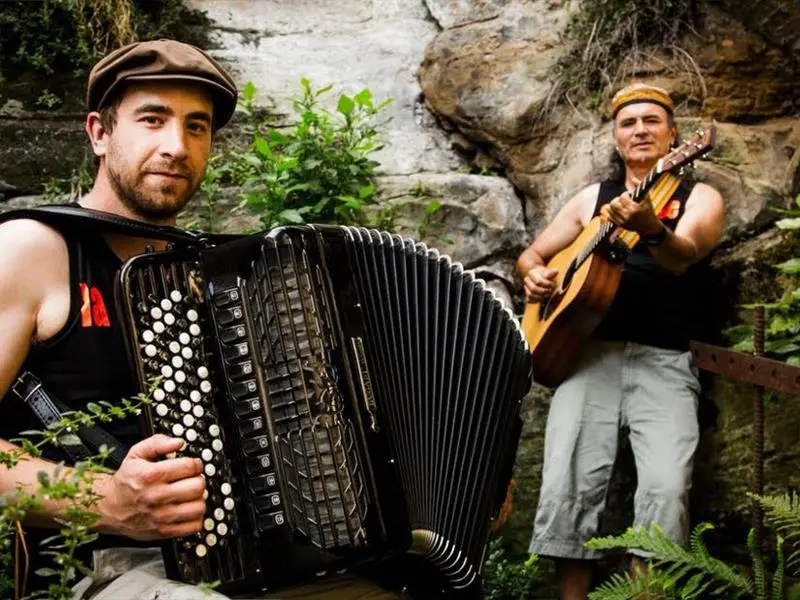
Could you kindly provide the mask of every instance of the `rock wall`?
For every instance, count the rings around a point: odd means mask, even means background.
[[[332,82],[335,92],[352,93],[369,86],[377,98],[391,97],[385,149],[380,152],[379,198],[396,206],[401,231],[424,239],[473,269],[519,309],[519,284],[512,271],[516,256],[574,192],[605,174],[611,149],[610,124],[604,110],[589,109],[584,99],[552,105],[558,86],[556,65],[569,49],[565,32],[578,3],[562,0],[186,0],[213,19],[211,53],[230,67],[239,86],[251,81],[256,85],[258,104],[286,121],[303,75],[318,86]],[[687,55],[654,57],[642,75],[675,91],[681,132],[689,135],[703,116],[717,119],[718,143],[710,158],[697,164],[696,176],[716,186],[726,198],[726,244],[715,261],[726,277],[726,307],[771,287],[769,265],[787,252],[787,242],[768,228],[776,207],[785,207],[800,190],[800,133],[797,56],[800,12],[791,0],[769,0],[757,3],[721,0],[702,2],[696,32],[681,41]],[[0,198],[8,208],[40,200],[30,197],[50,176],[67,177],[86,154],[80,102],[67,102],[60,112],[36,110],[12,96],[0,96]],[[697,516],[725,521],[743,505],[750,421],[745,392],[721,382],[709,389],[720,414],[705,434],[696,495]],[[548,392],[537,388],[525,404],[526,425],[516,467],[515,510],[503,534],[525,547],[537,494]],[[769,406],[770,480],[777,488],[796,482],[797,455],[793,448],[799,416],[787,400]],[[228,143],[238,137],[243,123],[235,119],[219,142]],[[235,190],[228,190],[218,210],[227,214],[236,203]],[[443,206],[426,224],[425,208],[433,198]],[[229,225],[239,229],[253,222],[240,214]],[[548,119],[539,119],[542,109],[549,106]]]

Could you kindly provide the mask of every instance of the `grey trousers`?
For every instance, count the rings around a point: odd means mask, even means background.
[[[85,578],[72,589],[75,593],[73,600],[226,600],[226,596],[213,591],[167,579],[160,550],[156,548],[113,548],[94,552],[94,564],[95,578]],[[258,596],[265,599],[343,600],[387,600],[401,597],[379,587],[370,581],[349,574],[335,578],[284,590],[279,593]]]
[[[530,551],[545,556],[580,559],[596,559],[602,554],[584,547],[584,543],[596,535],[617,450],[619,428],[627,425],[636,465],[638,484],[634,500],[634,527],[657,523],[670,538],[681,542],[686,541],[689,531],[688,501],[694,453],[698,442],[697,402],[700,388],[689,352],[667,350],[626,342],[594,342],[588,344],[582,353],[574,374],[558,387],[552,399],[545,435],[545,453],[540,494]]]

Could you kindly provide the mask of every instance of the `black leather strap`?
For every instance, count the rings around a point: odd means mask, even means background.
[[[24,209],[17,209],[0,214],[0,223],[12,219],[28,218],[56,226],[63,225],[91,226],[109,232],[185,244],[199,244],[213,237],[170,226],[155,225],[127,218],[111,213],[81,207],[74,205],[50,205]]]
[[[108,467],[118,468],[127,453],[128,448],[100,427],[96,425],[92,427],[82,427],[75,432],[67,432],[59,437],[59,447],[63,449],[73,463],[85,460],[96,454],[103,445],[111,450]],[[30,372],[24,371],[11,386],[11,390],[29,407],[46,429],[61,420],[63,414],[70,409],[45,390],[40,380]]]

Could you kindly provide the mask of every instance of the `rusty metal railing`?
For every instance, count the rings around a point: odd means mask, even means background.
[[[751,491],[755,494],[763,495],[764,473],[764,399],[765,389],[800,396],[800,368],[775,360],[764,357],[764,306],[759,306],[755,308],[754,339],[754,354],[745,353],[718,346],[692,341],[691,346],[695,366],[700,369],[724,376],[738,382],[752,384],[754,388],[753,399],[752,471]],[[758,549],[763,547],[763,510],[757,502],[752,501],[752,523]]]

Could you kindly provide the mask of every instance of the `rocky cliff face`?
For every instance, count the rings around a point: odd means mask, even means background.
[[[368,86],[377,98],[392,97],[386,147],[381,153],[380,198],[397,206],[401,230],[434,245],[486,278],[500,294],[520,308],[519,284],[513,273],[514,259],[574,192],[605,174],[611,149],[610,126],[602,106],[591,110],[585,98],[553,105],[558,89],[556,66],[570,48],[565,32],[578,3],[563,0],[241,0],[187,0],[213,20],[214,55],[230,67],[240,87],[251,80],[258,88],[258,104],[284,119],[303,75],[317,85],[332,83],[336,92],[351,93]],[[696,31],[681,41],[686,54],[655,56],[640,74],[675,91],[681,132],[690,134],[701,118],[716,118],[719,143],[709,159],[697,164],[697,177],[717,187],[725,195],[727,245],[715,262],[731,276],[729,306],[741,294],[770,282],[764,271],[785,246],[771,231],[757,237],[774,217],[772,208],[785,206],[800,189],[800,131],[797,66],[800,30],[800,12],[791,0],[701,2]],[[12,97],[0,97],[0,199],[38,189],[44,178],[67,175],[80,164],[86,150],[79,102],[67,103],[67,109],[56,113],[32,110]],[[713,393],[720,412],[715,426],[706,433],[700,483],[721,481],[719,486],[698,485],[698,515],[721,520],[743,504],[749,413],[741,394],[718,384]],[[517,463],[515,509],[506,533],[522,545],[527,537],[537,493],[547,393],[537,389],[525,407],[526,427]],[[796,482],[797,458],[792,448],[799,418],[785,401],[770,406],[771,480],[777,488]],[[431,223],[422,228],[426,206],[434,198],[443,204]],[[28,197],[7,201],[8,207],[37,201]],[[220,142],[238,137],[236,121]],[[232,199],[218,208],[227,212],[236,201]]]

